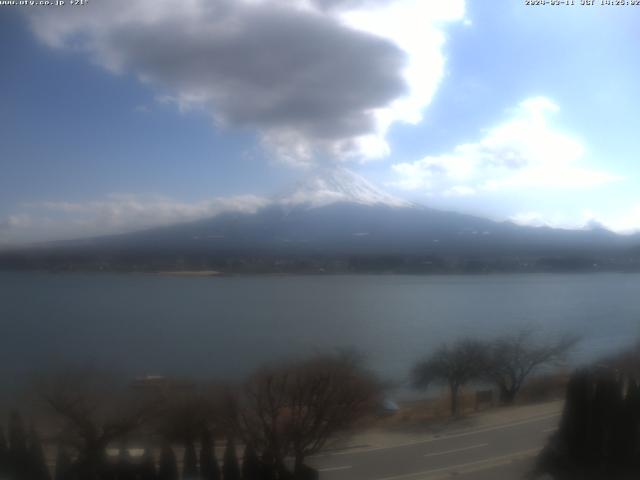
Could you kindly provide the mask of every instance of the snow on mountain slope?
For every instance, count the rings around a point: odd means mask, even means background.
[[[321,207],[340,202],[355,203],[365,205],[384,205],[392,207],[412,207],[414,204],[391,195],[381,190],[362,177],[351,171],[343,168],[335,168],[321,171],[303,180],[288,192],[277,197],[274,203],[287,207],[300,206],[307,206],[311,208]]]

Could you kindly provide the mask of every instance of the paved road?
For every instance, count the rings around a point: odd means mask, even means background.
[[[533,457],[545,443],[547,438],[556,428],[560,414],[550,414],[515,422],[509,424],[459,432],[390,447],[363,449],[356,452],[339,452],[313,458],[310,463],[321,471],[321,480],[432,480],[454,476],[467,480],[519,479],[530,468]]]

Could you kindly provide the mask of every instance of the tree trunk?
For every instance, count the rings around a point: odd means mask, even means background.
[[[500,399],[501,403],[505,405],[509,405],[511,404],[515,401],[516,393],[515,389],[510,389],[505,387],[501,387],[500,390]]]
[[[458,396],[459,386],[455,384],[450,384],[451,406],[451,415],[457,418],[459,411]]]

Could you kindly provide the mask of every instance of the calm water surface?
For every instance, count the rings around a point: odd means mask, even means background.
[[[5,378],[36,369],[50,368],[50,364],[80,361],[111,365],[132,374],[187,374],[197,376],[237,377],[245,374],[262,362],[340,347],[355,347],[366,354],[371,366],[391,379],[403,380],[415,360],[443,342],[463,336],[485,337],[514,330],[523,324],[536,324],[548,335],[564,332],[580,333],[584,339],[573,360],[582,362],[633,342],[640,332],[640,274],[447,276],[249,276],[214,278],[184,278],[134,274],[61,274],[0,272],[0,374]]]

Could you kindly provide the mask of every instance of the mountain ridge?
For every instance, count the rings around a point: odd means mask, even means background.
[[[154,228],[139,232],[60,243],[54,246],[17,250],[0,254],[0,268],[71,270],[153,271],[160,270],[219,270],[232,273],[311,272],[329,271],[342,272],[389,271],[400,272],[436,272],[500,271],[579,270],[635,270],[640,268],[640,240],[637,236],[625,237],[603,230],[557,230],[546,227],[523,227],[467,215],[424,208],[397,208],[386,205],[367,205],[340,202],[322,207],[288,209],[282,206],[269,206],[255,213],[230,212],[208,219],[177,225]]]
[[[421,206],[393,197],[347,169],[313,175],[254,212],[228,211],[209,218],[128,233],[52,243],[0,253],[0,268],[91,269],[139,270],[150,271],[161,269],[214,269],[226,271],[304,271],[366,271],[371,268],[387,271],[432,271],[443,272],[477,270],[477,264],[485,265],[479,271],[525,271],[550,268],[588,269],[640,269],[640,235],[622,236],[596,225],[580,230],[571,230],[525,226]]]

